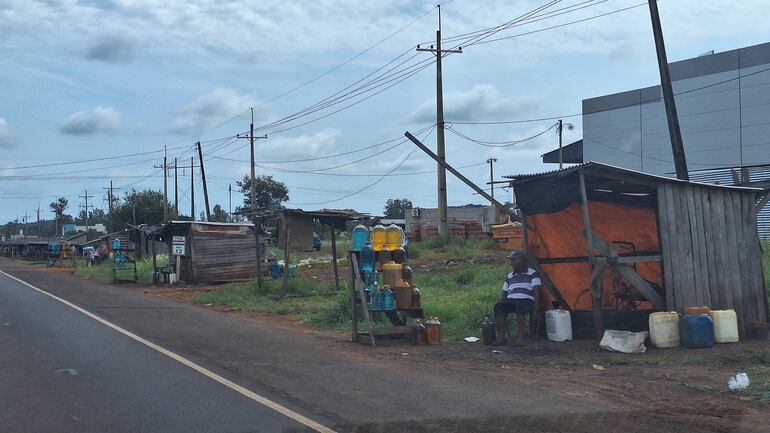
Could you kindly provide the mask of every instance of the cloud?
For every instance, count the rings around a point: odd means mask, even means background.
[[[273,155],[280,155],[277,159],[295,159],[299,157],[306,157],[310,158],[325,155],[334,149],[337,140],[341,133],[338,129],[330,128],[326,128],[314,134],[310,135],[305,134],[292,137],[284,137],[270,138],[266,143],[260,146],[260,152]],[[329,159],[324,165],[334,165],[335,159]]]
[[[62,133],[75,136],[91,135],[101,133],[113,133],[118,131],[120,127],[120,114],[113,109],[108,107],[97,106],[95,109],[80,111],[73,114],[64,122],[60,129]]]
[[[519,97],[503,97],[495,86],[488,85],[477,85],[466,91],[451,93],[444,96],[444,116],[447,121],[473,121],[510,119],[539,107],[542,99],[531,96]],[[408,117],[408,122],[417,123],[435,122],[436,101],[434,97],[432,100],[425,101],[419,108]]]
[[[258,102],[250,95],[239,95],[235,90],[227,88],[217,88],[196,99],[182,110],[181,114],[172,122],[169,131],[175,134],[190,135],[195,135],[225,120],[243,113]]]
[[[8,124],[5,118],[0,117],[0,149],[9,149],[15,146],[15,141],[11,133]]]
[[[135,57],[135,46],[131,41],[118,37],[108,36],[102,38],[92,45],[86,55],[86,59],[116,64],[124,64],[131,63]]]

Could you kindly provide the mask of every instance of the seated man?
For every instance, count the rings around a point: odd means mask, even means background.
[[[522,251],[513,251],[507,257],[510,261],[512,269],[505,280],[502,289],[500,300],[494,305],[494,312],[497,338],[493,345],[498,346],[507,344],[506,327],[506,319],[511,312],[516,314],[517,333],[516,346],[525,345],[527,333],[525,326],[525,314],[537,310],[536,300],[541,281],[537,272],[527,266]]]

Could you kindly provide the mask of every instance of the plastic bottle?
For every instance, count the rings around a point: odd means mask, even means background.
[[[437,317],[431,317],[426,323],[426,330],[427,344],[433,346],[441,345],[441,323]]]
[[[415,287],[414,286],[411,290],[411,308],[414,309],[421,309],[421,294],[419,289]]]
[[[375,311],[383,309],[383,297],[378,285],[375,283],[372,288],[370,295],[370,299],[371,301],[370,305],[370,309]]]
[[[367,227],[361,224],[359,224],[353,229],[352,234],[352,244],[351,249],[354,251],[361,251],[365,245],[369,242],[369,231]]]
[[[387,245],[386,236],[386,229],[383,225],[379,224],[371,229],[370,236],[370,240],[372,248],[376,251],[385,250]]]
[[[399,264],[405,264],[406,262],[406,252],[403,247],[399,246],[399,247],[393,250],[392,253],[392,260],[395,262]]]
[[[374,250],[370,244],[366,243],[361,249],[360,254],[360,261],[361,270],[364,274],[368,272],[370,273],[374,271],[375,267],[375,254]]]
[[[402,247],[405,242],[405,235],[402,229],[398,225],[392,224],[386,228],[386,239],[387,249],[392,251]]]
[[[382,310],[388,311],[392,311],[396,309],[394,297],[393,293],[388,285],[385,285],[382,291]]]
[[[382,265],[383,281],[383,285],[394,287],[398,281],[402,279],[403,265],[401,265],[391,261],[386,263]]]
[[[413,327],[413,332],[415,345],[424,345],[427,343],[426,336],[426,328],[425,324],[423,324],[421,319],[417,318],[414,326]]]
[[[489,320],[489,317],[484,317],[482,324],[482,339],[484,345],[491,345],[495,341],[496,337],[496,331],[494,323]]]

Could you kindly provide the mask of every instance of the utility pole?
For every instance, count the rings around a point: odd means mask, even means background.
[[[174,189],[175,187],[174,196],[175,203],[174,206],[175,212],[178,216],[179,215],[178,196],[178,181],[177,158],[174,158]]]
[[[676,174],[678,179],[685,180],[689,180],[689,176],[676,106],[671,81],[661,24],[657,4],[657,0],[648,0],[657,55],[659,69],[661,80],[661,86],[666,112]]]
[[[232,185],[230,184],[228,184],[229,200],[229,208],[228,219],[232,220]]]
[[[201,173],[203,184],[204,196],[206,215],[207,221],[211,222],[211,216],[210,211],[208,194],[207,189],[207,185],[205,173],[204,161],[200,141],[196,143],[198,149],[199,159],[200,164],[201,168]]]
[[[40,209],[39,202],[36,210],[37,216],[37,236],[39,240],[41,237],[40,217],[40,213],[42,209]]]
[[[28,216],[27,211],[25,208],[25,213],[23,217],[23,227],[24,225],[23,232],[23,237],[25,238],[27,237],[28,227],[27,229]]]
[[[164,176],[163,183],[164,196],[163,211],[164,211],[163,220],[164,222],[168,221],[168,196],[167,173],[167,167],[168,169],[167,161],[166,146],[164,146],[164,155],[163,162],[162,166],[153,166],[156,168],[163,168],[163,178]]]
[[[79,198],[83,198],[85,200],[85,204],[78,207],[81,207],[85,209],[85,217],[86,237],[86,241],[88,241],[89,223],[89,207],[93,207],[88,204],[88,199],[93,197],[92,195],[88,195],[88,193],[86,189],[85,192],[83,196],[79,196]]]
[[[190,168],[191,172],[190,179],[191,177],[190,184],[190,189],[191,209],[191,215],[192,221],[195,221],[195,204],[194,197],[195,199],[194,188],[194,157],[191,156],[191,163]]]
[[[493,164],[498,161],[497,160],[496,158],[490,158],[486,161],[490,166],[490,189],[491,197],[494,198],[494,187],[495,189],[494,183]]]
[[[438,29],[436,32],[436,45],[429,48],[421,48],[418,44],[417,51],[424,51],[433,53],[436,57],[436,73],[437,125],[437,154],[441,162],[445,162],[445,149],[443,101],[442,56],[446,53],[462,53],[462,48],[446,50],[442,50],[441,45],[441,21],[440,4],[438,7]],[[438,231],[442,242],[446,244],[449,240],[450,236],[447,219],[447,200],[446,177],[446,169],[439,163],[437,167],[438,189],[438,210],[439,218]]]
[[[564,124],[562,119],[559,119],[556,125],[559,143],[559,170],[563,170],[563,129],[565,126],[568,130],[572,130],[574,127],[574,125],[569,123]]]
[[[101,188],[107,190],[108,194],[108,203],[109,221],[108,219],[109,231],[111,233],[115,231],[114,223],[113,208],[114,195],[113,191],[121,188],[113,188],[113,182],[111,179],[109,187]]]
[[[256,214],[257,209],[256,205],[255,170],[255,148],[254,144],[255,140],[254,133],[253,106],[251,109],[251,119],[249,135],[250,147],[250,161],[251,165],[250,176],[250,204],[255,233],[256,245],[256,260],[257,264],[256,271],[257,286],[260,290],[262,286],[261,248],[260,233],[260,227],[261,223]],[[288,274],[288,264],[286,261],[284,272]],[[267,138],[266,134],[263,138]]]

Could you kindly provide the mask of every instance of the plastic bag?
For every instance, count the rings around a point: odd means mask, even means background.
[[[728,381],[728,386],[730,390],[741,390],[745,389],[749,386],[750,382],[748,375],[744,372],[740,373],[733,377],[730,377]]]
[[[599,345],[602,348],[609,351],[625,353],[642,353],[646,351],[646,347],[644,342],[648,335],[648,332],[636,332],[613,330],[606,330]]]

